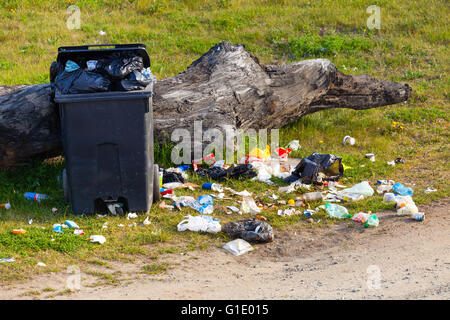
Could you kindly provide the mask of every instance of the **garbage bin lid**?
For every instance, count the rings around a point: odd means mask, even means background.
[[[76,60],[76,58],[82,57],[87,59],[94,60],[104,58],[112,53],[119,52],[125,52],[137,54],[143,58],[144,68],[150,67],[150,58],[146,50],[146,44],[134,43],[136,44],[101,44],[95,45],[73,46],[64,46],[58,48],[58,52],[57,61],[64,66],[67,60]]]

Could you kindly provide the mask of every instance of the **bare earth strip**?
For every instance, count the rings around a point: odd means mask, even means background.
[[[172,255],[171,262],[176,266],[168,270],[167,274],[154,276],[146,275],[128,282],[123,281],[117,286],[95,286],[83,285],[93,281],[92,277],[83,275],[81,290],[70,294],[50,296],[57,299],[450,299],[450,237],[449,198],[419,208],[427,214],[425,222],[418,222],[406,217],[395,216],[395,211],[380,212],[380,227],[367,230],[351,222],[332,226],[328,228],[300,229],[293,228],[276,235],[275,242],[256,246],[256,250],[236,258],[220,248],[211,248],[205,251],[191,252],[182,256]],[[28,290],[41,290],[47,287],[64,290],[66,274],[52,274],[38,277],[30,282],[0,291],[0,299],[34,298],[22,294]],[[139,270],[136,266],[118,265],[114,269],[133,275]],[[375,273],[379,269],[379,279]]]

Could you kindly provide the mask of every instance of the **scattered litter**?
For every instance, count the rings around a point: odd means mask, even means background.
[[[201,195],[197,200],[189,202],[188,206],[196,210],[202,214],[209,214],[213,213],[214,208],[213,205],[213,197],[209,195]]]
[[[65,232],[61,229],[64,227],[60,224],[54,224],[52,228],[53,232],[62,233],[63,233]]]
[[[187,219],[183,220],[177,225],[178,231],[183,231],[188,230],[197,232],[201,231],[202,232],[217,233],[221,231],[221,226],[219,220],[211,217],[212,216],[203,215],[195,216],[187,215]]]
[[[13,258],[0,258],[0,263],[10,263],[15,261],[16,260],[12,257]]]
[[[94,235],[90,236],[88,240],[93,243],[98,243],[102,244],[106,242],[106,238],[104,236],[100,235]]]
[[[396,196],[395,198],[397,211],[397,215],[410,215],[414,214],[418,212],[418,209],[413,200],[411,196],[407,195],[409,196]]]
[[[137,223],[135,222],[132,223],[127,226],[130,227],[136,227],[137,225]]]
[[[433,192],[437,192],[437,189],[429,187],[427,187],[424,191],[425,194],[428,194]]]
[[[107,33],[101,30],[99,32],[100,37],[101,36],[105,36],[106,34]]]
[[[272,227],[266,222],[260,220],[256,218],[249,218],[234,222],[230,222],[226,224],[222,227],[222,231],[228,234],[232,238],[239,238],[243,239],[247,241],[256,242],[269,242],[273,240],[274,236]]]
[[[254,168],[251,164],[241,164],[236,166],[232,166],[227,169],[220,167],[213,166],[206,168],[199,168],[195,171],[197,175],[207,177],[209,177],[214,180],[219,181],[224,181],[231,178],[236,179],[249,179],[258,176]]]
[[[106,222],[102,225],[102,229],[107,229],[108,227],[108,222]]]
[[[391,166],[395,166],[395,161],[394,160],[392,161],[387,162],[387,164]]]
[[[329,154],[320,154],[316,152],[301,160],[292,173],[293,174],[284,180],[288,183],[301,179],[301,183],[309,184],[314,183],[321,184],[325,181],[335,181],[342,177],[344,170],[342,163],[342,158],[338,156]]]
[[[37,265],[38,266],[42,267],[46,267],[47,265],[46,264],[42,262],[38,262]]]
[[[365,154],[365,157],[369,159],[371,162],[375,162],[375,154],[373,153],[367,153],[369,154]]]
[[[152,223],[149,221],[149,217],[147,215],[146,219],[141,223],[144,225],[149,225]]]
[[[287,203],[289,206],[295,206],[295,201],[293,199],[289,199]]]
[[[128,213],[127,218],[127,220],[134,219],[138,217],[137,213],[130,213],[132,212]]]
[[[372,227],[376,227],[379,225],[379,221],[376,215],[374,214],[360,212],[354,215],[353,214],[352,220],[362,223],[366,228],[372,226]]]
[[[27,232],[26,230],[22,229],[14,229],[13,228],[12,233],[17,235],[20,234],[26,234]]]
[[[167,209],[172,210],[173,208],[173,206],[172,205],[168,205],[163,201],[161,201],[158,205],[159,208],[163,209]]]
[[[254,213],[252,214],[260,213],[261,211],[261,210],[256,204],[253,198],[248,196],[244,197],[243,198],[241,207],[241,211],[244,213]]]
[[[75,229],[74,232],[75,235],[85,235],[84,231],[81,229]]]
[[[292,208],[293,209],[279,209],[277,213],[280,216],[292,216],[298,214],[298,211]]]
[[[251,251],[255,249],[246,241],[242,239],[236,239],[234,240],[229,242],[224,245],[223,248],[231,253],[236,256],[239,256],[246,253]]]
[[[301,198],[306,201],[310,202],[317,201],[321,201],[323,200],[323,196],[321,192],[311,192],[303,194]]]
[[[368,197],[373,195],[374,194],[374,190],[373,189],[370,185],[368,181],[363,181],[359,183],[354,185],[353,187],[341,190],[338,194],[344,195],[347,194],[359,194],[365,197]]]
[[[218,192],[223,192],[223,188],[220,184],[212,183],[205,183],[202,185],[202,189],[210,190]]]
[[[69,228],[78,229],[80,228],[75,222],[68,220],[66,220],[65,223]]]
[[[393,188],[394,193],[398,194],[402,196],[407,196],[407,195],[411,196],[413,195],[413,191],[412,189],[407,187],[400,183],[395,183],[392,188]]]
[[[289,148],[293,150],[293,151],[297,151],[300,147],[301,149],[300,143],[299,145],[299,140],[293,140],[288,143],[287,148]]]
[[[28,223],[30,226],[33,222],[33,219],[29,219]]]
[[[315,212],[316,211],[309,209],[305,209],[307,210],[304,210],[303,214],[306,216],[312,216]]]
[[[28,192],[24,194],[26,200],[31,200],[35,201],[40,202],[43,200],[50,199],[50,197],[48,195],[36,193]]]
[[[397,158],[393,161],[397,164],[405,164],[406,162],[404,158],[399,157]]]
[[[241,212],[241,214],[243,213],[239,210],[240,209],[234,206],[228,206],[225,208],[229,209],[234,212],[237,213]]]
[[[351,214],[349,214],[347,209],[344,207],[336,204],[330,203],[325,203],[325,209],[330,218],[336,218],[340,219],[347,218],[351,217]]]
[[[8,210],[12,207],[11,206],[9,202],[5,203],[0,204],[0,207],[2,207],[6,209],[7,210]]]
[[[350,136],[345,136],[343,139],[343,143],[344,145],[351,144],[349,145],[354,145],[356,141],[355,138],[354,138]]]
[[[413,214],[412,213],[411,218],[418,221],[422,221],[425,220],[425,213],[421,212],[418,212]]]
[[[391,191],[393,186],[396,183],[392,180],[388,180],[390,181],[384,180],[380,180],[377,182],[379,185],[377,188],[377,192],[378,194],[382,194],[385,192]]]

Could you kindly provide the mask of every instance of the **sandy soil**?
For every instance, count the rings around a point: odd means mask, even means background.
[[[305,230],[293,229],[277,234],[273,243],[254,246],[256,250],[238,257],[233,256],[221,248],[211,248],[205,251],[190,252],[184,255],[172,255],[171,261],[174,266],[164,275],[136,277],[140,264],[117,264],[114,268],[128,274],[132,280],[124,280],[117,286],[91,286],[95,279],[82,273],[81,289],[70,294],[59,295],[54,293],[49,297],[60,299],[450,299],[450,237],[449,198],[420,208],[427,213],[426,221],[418,222],[406,217],[395,216],[395,211],[379,212],[380,224],[379,228],[367,229],[353,223],[344,223],[328,228]],[[68,273],[42,275],[29,282],[0,290],[0,299],[42,299],[50,296],[46,293],[37,296],[23,295],[27,291],[50,287],[64,291]]]

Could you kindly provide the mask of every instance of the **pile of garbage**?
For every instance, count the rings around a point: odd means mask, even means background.
[[[129,53],[112,53],[109,57],[96,60],[87,60],[81,56],[75,61],[67,60],[64,65],[56,61],[52,63],[50,70],[50,79],[52,86],[58,90],[62,94],[75,94],[99,92],[114,91],[124,91],[143,90],[154,84],[156,78],[152,73],[150,68],[144,68],[143,58],[141,56]]]

